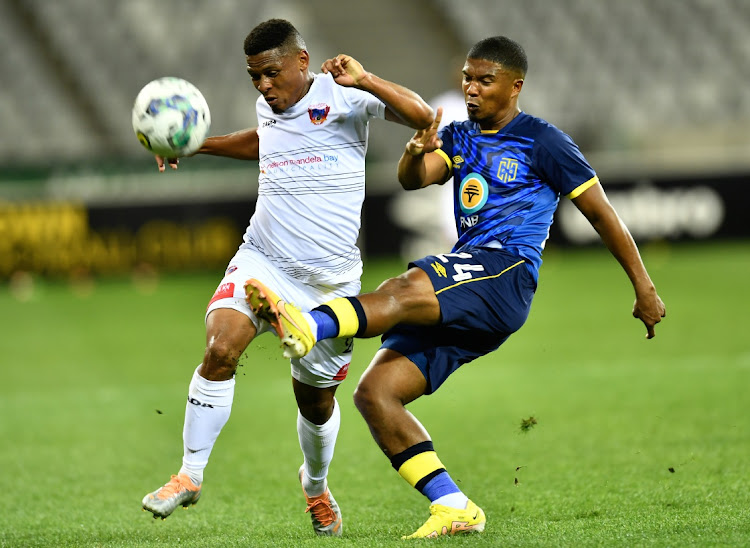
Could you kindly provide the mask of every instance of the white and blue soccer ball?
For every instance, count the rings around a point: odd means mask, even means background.
[[[152,81],[143,87],[136,97],[132,112],[132,122],[134,131],[138,139],[145,148],[153,153],[164,157],[173,158],[191,155],[200,148],[208,135],[211,119],[208,105],[202,93],[191,83],[183,79],[175,77],[164,77]]]

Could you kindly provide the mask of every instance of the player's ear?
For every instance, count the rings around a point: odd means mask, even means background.
[[[514,81],[513,86],[512,95],[513,97],[519,95],[523,86],[524,80],[519,78]]]
[[[309,64],[309,55],[307,51],[303,49],[299,51],[298,58],[298,66],[301,71],[307,71]]]

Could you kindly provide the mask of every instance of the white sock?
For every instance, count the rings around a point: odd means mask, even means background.
[[[332,415],[327,422],[322,425],[316,425],[307,420],[298,412],[297,426],[299,441],[304,457],[303,489],[310,496],[317,496],[326,491],[328,469],[334,453],[335,444],[340,425],[340,412],[338,403],[334,398],[334,407]]]
[[[445,495],[431,502],[431,504],[438,504],[452,508],[465,509],[468,503],[468,497],[463,493],[461,491]]]
[[[183,433],[184,449],[183,464],[179,473],[187,474],[196,485],[200,485],[203,480],[203,471],[207,464],[211,451],[220,432],[230,416],[235,382],[234,378],[224,381],[210,381],[200,376],[197,368],[191,380],[186,408]]]

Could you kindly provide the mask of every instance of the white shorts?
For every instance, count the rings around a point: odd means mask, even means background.
[[[275,332],[268,322],[255,316],[245,299],[244,284],[249,278],[255,278],[261,281],[286,301],[293,303],[304,310],[310,310],[325,302],[337,297],[352,296],[359,294],[362,284],[357,280],[334,285],[330,284],[323,285],[307,284],[287,275],[278,268],[263,254],[253,249],[240,249],[231,260],[222,280],[208,305],[206,316],[215,309],[224,308],[234,309],[248,316],[257,330],[256,337],[270,330],[275,337]],[[293,377],[304,384],[319,388],[324,388],[340,384],[346,376],[351,360],[354,339],[333,339],[320,340],[304,358],[291,360],[291,372]]]

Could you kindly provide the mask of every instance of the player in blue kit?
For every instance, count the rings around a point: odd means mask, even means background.
[[[469,52],[463,70],[463,88],[469,121],[452,123],[438,133],[441,111],[430,128],[418,131],[407,145],[398,165],[399,181],[407,191],[454,179],[455,216],[459,238],[451,253],[429,256],[413,262],[406,273],[384,282],[376,291],[355,297],[336,298],[307,313],[280,299],[259,280],[247,280],[246,291],[251,308],[275,327],[287,356],[305,355],[318,341],[333,337],[369,337],[384,333],[382,346],[360,380],[353,397],[374,438],[400,475],[431,500],[429,519],[409,539],[483,531],[486,522],[484,512],[457,487],[436,454],[429,434],[404,405],[433,392],[460,366],[494,350],[525,323],[536,288],[542,252],[561,195],[572,200],[596,230],[628,276],[636,293],[632,314],[646,325],[648,339],[654,336],[654,327],[665,315],[665,308],[644,266],[634,240],[607,199],[595,173],[571,138],[549,123],[519,110],[518,101],[528,65],[522,47],[506,37],[491,37],[476,43]]]

